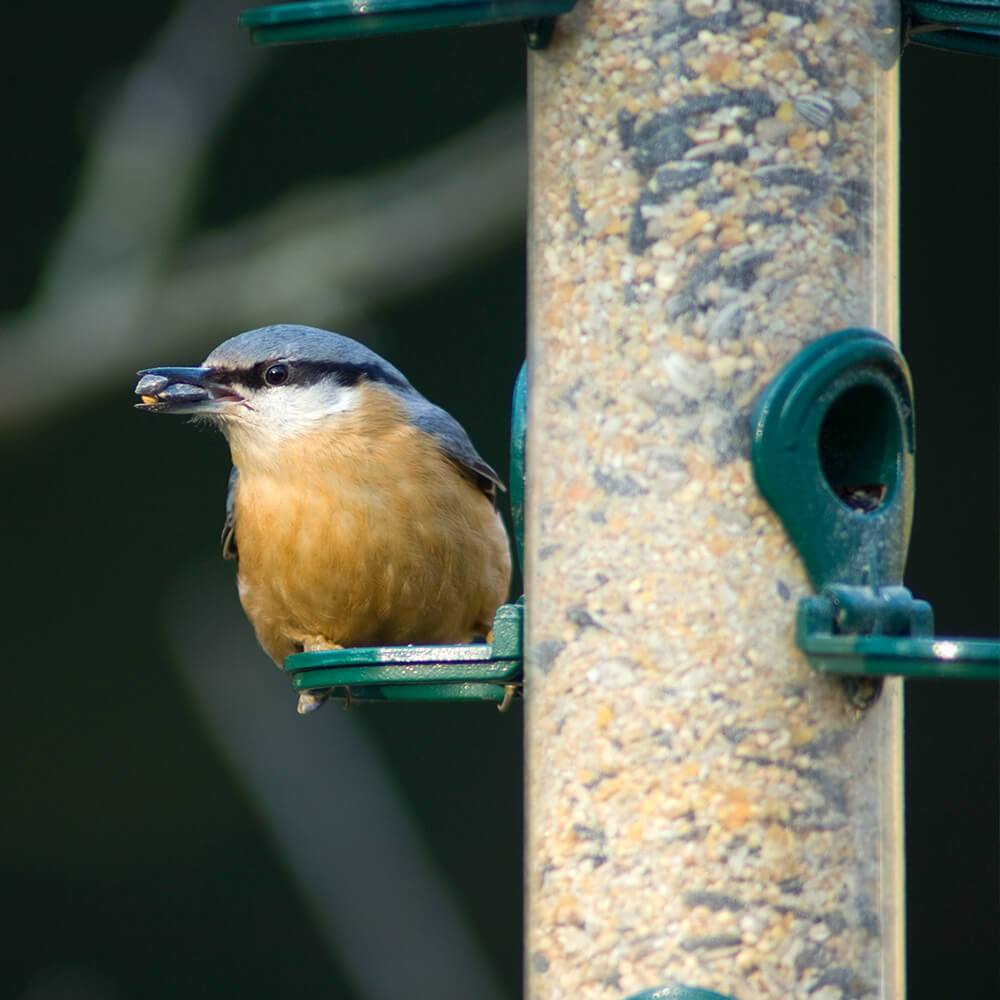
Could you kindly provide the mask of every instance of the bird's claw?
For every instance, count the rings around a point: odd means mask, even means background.
[[[297,706],[297,710],[298,714],[303,715],[309,714],[321,707],[326,701],[329,695],[329,690],[318,694],[307,692],[300,693]]]
[[[513,699],[518,692],[519,684],[509,683],[504,686],[504,694],[503,699],[497,707],[498,712],[507,712]]]

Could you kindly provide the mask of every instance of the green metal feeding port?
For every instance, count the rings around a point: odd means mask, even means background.
[[[913,511],[915,437],[911,380],[903,358],[888,339],[868,330],[852,329],[835,333],[809,345],[791,360],[766,389],[755,409],[752,444],[754,471],[760,491],[781,518],[817,588],[829,583],[855,583],[877,587],[901,583]]]
[[[764,392],[754,412],[751,457],[758,488],[782,521],[819,593],[799,603],[796,631],[797,642],[817,670],[855,676],[891,674],[904,676],[1000,679],[1000,641],[934,637],[933,610],[902,586],[913,511],[915,436],[912,384],[904,358],[886,338],[869,330],[855,329],[836,332],[809,345],[787,364]]]
[[[240,14],[239,23],[249,28],[252,42],[259,45],[300,43],[364,37],[375,35],[516,21],[525,22],[529,47],[542,47],[547,43],[553,18],[572,9],[576,0],[305,0],[248,9]]]

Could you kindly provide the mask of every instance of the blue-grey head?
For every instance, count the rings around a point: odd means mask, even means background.
[[[314,328],[290,325],[276,325],[241,333],[217,346],[198,367],[165,367],[142,370],[135,391],[141,400],[137,407],[146,411],[183,414],[212,419],[225,426],[233,421],[263,423],[272,421],[288,424],[288,433],[295,433],[296,414],[303,421],[349,409],[353,390],[362,381],[378,382],[405,396],[415,392],[401,372],[367,347],[347,337]]]
[[[198,367],[161,367],[142,370],[134,392],[141,398],[136,408],[150,412],[182,414],[215,422],[229,439],[253,439],[256,446],[269,447],[308,432],[359,405],[363,385],[376,385],[396,395],[413,425],[434,437],[446,455],[487,486],[503,486],[494,471],[479,457],[462,427],[448,413],[426,400],[392,364],[362,344],[345,336],[310,327],[286,324],[260,328],[236,335],[215,348]]]

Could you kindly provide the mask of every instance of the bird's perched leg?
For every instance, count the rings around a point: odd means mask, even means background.
[[[298,640],[301,645],[303,652],[320,652],[341,650],[345,647],[322,636],[316,635],[302,637]]]
[[[318,694],[305,692],[299,694],[297,709],[298,714],[303,715],[309,714],[322,706],[328,698],[332,689],[326,691]],[[348,704],[350,699],[348,688]]]
[[[328,699],[333,689],[318,693],[300,693],[297,706],[297,712],[301,715],[309,714],[322,706]],[[340,650],[343,646],[333,643],[321,636],[309,636],[302,640],[302,652],[314,652]],[[345,688],[345,707],[349,707],[351,702],[350,688]]]

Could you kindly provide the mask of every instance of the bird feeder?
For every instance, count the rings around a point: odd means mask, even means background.
[[[518,19],[529,25],[530,58],[532,183],[529,232],[530,494],[525,498],[527,622],[523,637],[528,791],[526,991],[535,998],[610,995],[655,1000],[903,995],[902,688],[898,678],[846,684],[826,673],[992,675],[997,644],[934,637],[930,609],[900,586],[912,509],[914,437],[912,388],[897,343],[897,62],[904,41],[972,49],[997,42],[995,4],[881,3],[738,5],[722,0],[495,3],[377,0],[362,7],[323,1],[256,8],[240,18],[259,45]],[[285,665],[301,692],[340,686],[374,698],[458,695],[504,701],[518,676],[503,608],[482,659],[435,650],[353,651],[293,656]],[[524,457],[524,425],[513,446]]]

